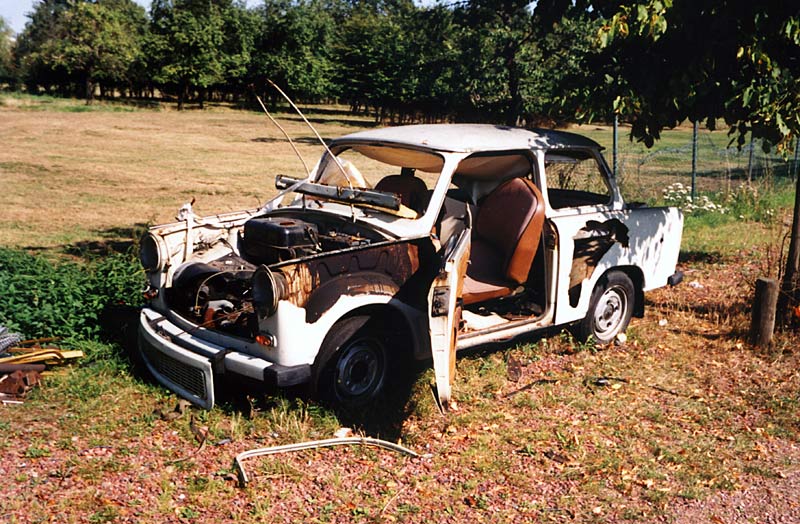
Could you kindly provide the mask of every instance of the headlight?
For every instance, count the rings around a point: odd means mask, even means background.
[[[279,273],[274,273],[265,265],[261,265],[254,273],[252,279],[252,290],[253,304],[254,308],[260,317],[264,318],[272,315],[276,312],[279,300],[285,298],[287,290],[286,280],[283,274]]]
[[[153,234],[148,233],[143,236],[140,242],[140,261],[145,270],[149,272],[157,272],[163,269],[164,262],[158,240]]]

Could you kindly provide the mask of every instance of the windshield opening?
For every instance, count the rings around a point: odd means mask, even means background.
[[[315,178],[315,183],[326,186],[333,186],[344,189],[375,191],[395,195],[403,206],[414,213],[402,212],[401,216],[418,218],[425,212],[433,188],[444,164],[443,158],[436,154],[411,149],[373,145],[357,145],[334,151],[339,165],[326,155]],[[375,204],[375,199],[365,203],[357,190],[355,196],[347,201],[355,205],[366,204],[379,209],[383,206]]]

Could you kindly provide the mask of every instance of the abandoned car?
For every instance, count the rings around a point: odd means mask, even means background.
[[[626,204],[596,142],[573,133],[483,125],[439,124],[396,127],[359,132],[335,139],[305,179],[277,175],[278,195],[261,208],[200,218],[186,204],[175,223],[152,227],[141,241],[141,259],[149,282],[139,328],[139,345],[146,364],[157,380],[180,395],[205,408],[213,406],[215,377],[245,377],[278,388],[296,386],[339,405],[358,406],[378,398],[404,359],[433,359],[439,400],[446,406],[450,402],[456,350],[512,339],[550,326],[569,325],[579,338],[607,343],[626,330],[632,315],[642,316],[645,291],[681,281],[676,267],[684,219],[678,209]]]

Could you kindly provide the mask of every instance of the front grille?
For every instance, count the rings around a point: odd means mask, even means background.
[[[166,379],[183,388],[190,393],[203,400],[208,400],[205,375],[202,370],[183,363],[172,357],[161,352],[150,344],[145,340],[140,340],[140,346],[144,353],[145,357],[154,369]]]

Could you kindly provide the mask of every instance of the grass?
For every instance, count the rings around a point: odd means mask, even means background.
[[[779,333],[774,349],[758,353],[745,344],[751,283],[757,276],[775,273],[785,231],[784,216],[792,201],[791,189],[777,178],[760,180],[757,198],[707,191],[738,210],[727,215],[687,215],[681,265],[687,276],[684,286],[649,293],[645,319],[633,321],[627,344],[605,348],[578,344],[562,333],[459,359],[455,394],[458,410],[442,418],[431,399],[432,371],[422,371],[408,401],[409,413],[395,430],[380,433],[431,456],[413,461],[385,451],[356,447],[311,451],[253,460],[246,465],[254,480],[246,490],[237,489],[230,461],[240,450],[330,437],[342,422],[328,409],[275,394],[257,395],[251,390],[229,392],[214,410],[164,418],[177,404],[175,395],[147,381],[116,342],[95,337],[76,341],[92,358],[48,376],[22,406],[4,407],[0,419],[0,475],[13,480],[0,495],[0,521],[31,522],[62,514],[65,521],[163,521],[166,514],[184,522],[228,520],[293,522],[562,521],[649,521],[670,516],[680,500],[701,500],[719,491],[737,490],[755,481],[779,481],[782,473],[798,467],[798,337]],[[84,258],[127,247],[145,224],[168,220],[181,203],[197,195],[199,211],[209,213],[253,205],[270,194],[273,173],[300,174],[290,148],[261,115],[220,108],[199,112],[137,110],[129,113],[63,111],[55,106],[80,103],[17,96],[32,108],[0,103],[5,126],[0,132],[0,189],[6,197],[0,216],[0,245]],[[657,200],[666,180],[686,180],[686,154],[666,153],[628,180],[651,201]],[[328,112],[314,116],[324,137],[355,130],[353,118]],[[664,149],[680,148],[691,132],[681,129],[665,134]],[[306,137],[309,131],[285,113],[284,124],[293,136]],[[304,141],[297,145],[311,164],[320,148]],[[200,449],[191,427],[208,429],[208,442]],[[522,371],[516,383],[508,377],[512,359]],[[610,142],[608,128],[589,132],[604,143]],[[615,377],[607,386],[596,385],[596,377]],[[725,176],[703,178],[724,187]],[[757,210],[775,209],[774,219]]]

